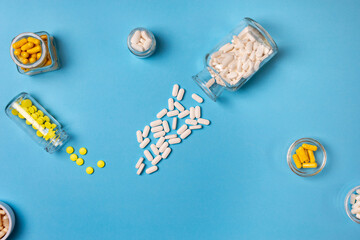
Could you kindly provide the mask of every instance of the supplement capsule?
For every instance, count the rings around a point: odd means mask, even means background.
[[[28,53],[31,54],[37,53],[41,51],[41,46],[36,46],[32,48],[27,50]],[[22,49],[24,47],[23,45]]]
[[[176,144],[181,143],[181,138],[171,138],[173,139],[169,139],[169,144]]]
[[[202,103],[203,102],[203,98],[202,98],[196,94],[194,94],[196,93],[192,94],[192,98],[199,103]]]
[[[145,150],[144,153],[145,157],[150,161],[154,160],[153,159],[153,157],[149,150]]]
[[[151,132],[155,133],[158,132],[163,131],[163,126],[155,126],[157,127],[152,127],[151,130]]]
[[[31,42],[35,44],[36,45],[40,45],[41,41],[38,39],[32,37],[28,37],[27,40],[29,42]]]
[[[165,159],[168,157],[172,150],[172,149],[168,147],[169,148],[166,148],[162,155],[162,158]]]
[[[183,132],[180,136],[181,139],[185,139],[186,138],[191,134],[191,130],[189,129],[187,129],[187,130]]]
[[[145,166],[144,162],[143,164],[142,162],[138,169],[137,174],[137,175],[141,175],[142,172]]]
[[[201,118],[201,110],[200,106],[196,106],[195,109],[195,117],[197,118]]]
[[[140,142],[140,148],[144,148],[150,143],[150,139],[149,138],[145,138],[142,142],[141,144]]]
[[[173,87],[172,94],[173,97],[177,97],[179,89],[179,85],[177,84],[176,83]]]
[[[151,165],[157,165],[162,159],[162,158],[159,154],[158,157],[157,155],[151,163],[153,164]]]
[[[180,101],[182,100],[185,92],[185,91],[183,88],[178,91],[177,100]]]
[[[192,125],[194,126],[190,126],[189,129],[193,130],[194,129],[201,129],[202,127],[202,125]]]
[[[153,135],[154,137],[155,138],[159,138],[165,136],[166,132],[165,134],[165,131],[159,131],[161,132],[157,132]]]
[[[162,124],[162,120],[158,119],[159,120],[152,121],[150,124],[151,127],[155,127],[161,125]]]
[[[179,111],[177,110],[172,110],[174,111],[169,111],[167,114],[168,117],[173,117],[178,115],[179,113]]]
[[[141,143],[143,140],[142,133],[139,129],[136,133],[138,143]]]
[[[20,48],[22,49],[20,50],[25,51],[34,47],[34,43],[29,42],[25,44]]]
[[[186,111],[181,112],[178,116],[180,119],[185,117],[190,114],[190,111],[188,110],[184,110]]]
[[[195,108],[194,107],[190,107],[190,119],[193,119],[191,120],[195,119]]]
[[[12,45],[14,49],[16,49],[20,48],[28,42],[27,39],[24,38],[16,42]]]
[[[177,136],[177,134],[170,134],[172,135],[167,135],[166,134],[165,139],[170,139],[178,137]]]
[[[199,124],[205,125],[209,125],[210,123],[210,121],[206,119],[200,118],[198,118],[197,121]]]
[[[135,167],[138,169],[142,163],[143,163],[144,159],[143,157],[140,157],[138,161],[139,162],[137,162]]]
[[[147,169],[146,168],[146,173],[149,174],[156,172],[158,169],[158,167],[157,166],[153,166],[151,167]]]
[[[15,49],[14,51],[14,55],[19,56],[20,56],[22,52],[21,49]]]
[[[172,128],[174,130],[178,129],[177,128],[177,117],[175,117],[174,119],[173,117]]]
[[[306,156],[305,151],[303,147],[299,147],[296,151],[296,153],[300,159],[300,160],[302,163],[306,163],[310,160],[307,158],[307,154]]]
[[[32,56],[29,60],[30,63],[34,63],[38,60],[36,58],[32,58]]]
[[[302,164],[303,168],[316,168],[317,167],[317,163],[315,162],[313,163],[304,163]]]
[[[150,128],[147,124],[144,128],[142,136],[145,138],[148,137],[150,130]]]
[[[25,52],[21,52],[21,57],[26,58],[28,58],[30,56],[29,53]]]
[[[169,98],[168,101],[168,107],[170,111],[174,110],[174,99],[173,98]]]
[[[174,104],[175,108],[176,108],[181,112],[182,112],[186,109],[184,107],[181,103],[177,102],[174,102]]]
[[[298,156],[296,155],[298,154],[293,154],[293,157],[292,155],[295,164],[297,168],[300,168],[298,169],[302,168],[302,165],[300,160]]]
[[[167,111],[167,109],[165,108],[161,110],[156,116],[156,117],[160,119],[166,115]]]
[[[161,146],[165,141],[165,137],[162,137],[157,141],[156,146],[158,148],[162,147]]]
[[[313,151],[317,151],[317,146],[312,145],[308,144],[305,144],[305,142],[302,146],[303,148],[309,150]]]
[[[311,150],[307,150],[310,161],[310,163],[315,163],[316,161],[315,162],[315,157],[313,151]]]
[[[155,144],[151,144],[150,147],[152,151],[154,154],[155,155],[159,155],[159,151]]]
[[[191,125],[197,125],[198,121],[197,120],[187,119],[185,121],[186,124]]]
[[[177,134],[181,135],[188,127],[185,123],[184,125],[183,125],[178,129]]]
[[[170,132],[170,128],[168,122],[169,121],[164,120],[162,124],[163,124],[163,128],[166,133]]]
[[[169,146],[169,143],[168,142],[164,142],[159,149],[159,152],[162,153],[166,150],[165,149]]]

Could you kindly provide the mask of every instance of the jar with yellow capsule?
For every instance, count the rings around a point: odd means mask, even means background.
[[[18,95],[12,99],[6,107],[5,111],[8,117],[15,122],[19,126],[34,140],[48,152],[52,153],[59,150],[69,139],[69,135],[65,131],[60,123],[39,104],[32,96],[27,93],[22,92]]]
[[[54,37],[50,35],[44,31],[32,33],[30,32],[21,33],[12,40],[10,48],[10,54],[12,59],[17,66],[18,73],[29,75],[33,75],[37,74],[56,70],[60,68],[59,59],[57,54],[55,42]]]

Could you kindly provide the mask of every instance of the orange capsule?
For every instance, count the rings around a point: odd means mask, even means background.
[[[40,46],[36,46],[32,48],[27,50],[28,53],[31,54],[36,53],[41,51],[41,47]]]
[[[21,49],[15,49],[14,51],[14,55],[19,56],[21,53],[22,52]]]
[[[22,46],[21,49],[23,51],[30,49],[34,47],[34,43],[30,42],[28,42]]]
[[[24,52],[21,52],[21,56],[24,58],[28,58],[30,54],[26,52],[22,51]]]
[[[12,48],[18,49],[16,48],[21,48],[22,46],[28,42],[26,38],[24,38],[16,42],[12,45],[14,47]]]
[[[41,39],[45,40],[49,39],[47,37],[47,35],[41,35],[41,37],[40,35]]]

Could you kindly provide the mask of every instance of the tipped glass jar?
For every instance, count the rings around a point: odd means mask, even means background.
[[[230,32],[230,33],[205,56],[205,68],[196,75],[191,78],[198,84],[211,99],[215,101],[224,89],[235,91],[241,87],[266,63],[278,52],[278,47],[272,38],[260,24],[249,18],[244,18],[237,27]]]
[[[47,152],[52,153],[58,150],[69,140],[69,136],[67,134],[63,129],[60,123],[39,104],[32,96],[27,93],[21,93],[12,99],[6,107],[5,111],[8,117],[24,130],[30,137],[47,151]]]
[[[140,58],[145,58],[150,56],[155,52],[156,46],[156,40],[152,32],[144,28],[139,27],[132,30],[128,36],[127,41],[127,46],[131,53]]]
[[[29,75],[35,75],[40,73],[52,71],[56,70],[60,68],[59,60],[57,55],[55,42],[53,37],[44,31],[33,33],[27,32],[20,34],[13,39],[10,48],[10,54],[12,59],[17,66],[18,73]]]

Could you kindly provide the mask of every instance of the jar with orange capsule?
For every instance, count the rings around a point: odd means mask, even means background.
[[[50,35],[44,31],[32,33],[28,32],[20,34],[13,39],[11,43],[10,50],[10,54],[12,59],[17,66],[18,73],[29,75],[33,75],[45,72],[53,71],[59,69],[60,66],[55,44],[54,37]]]

